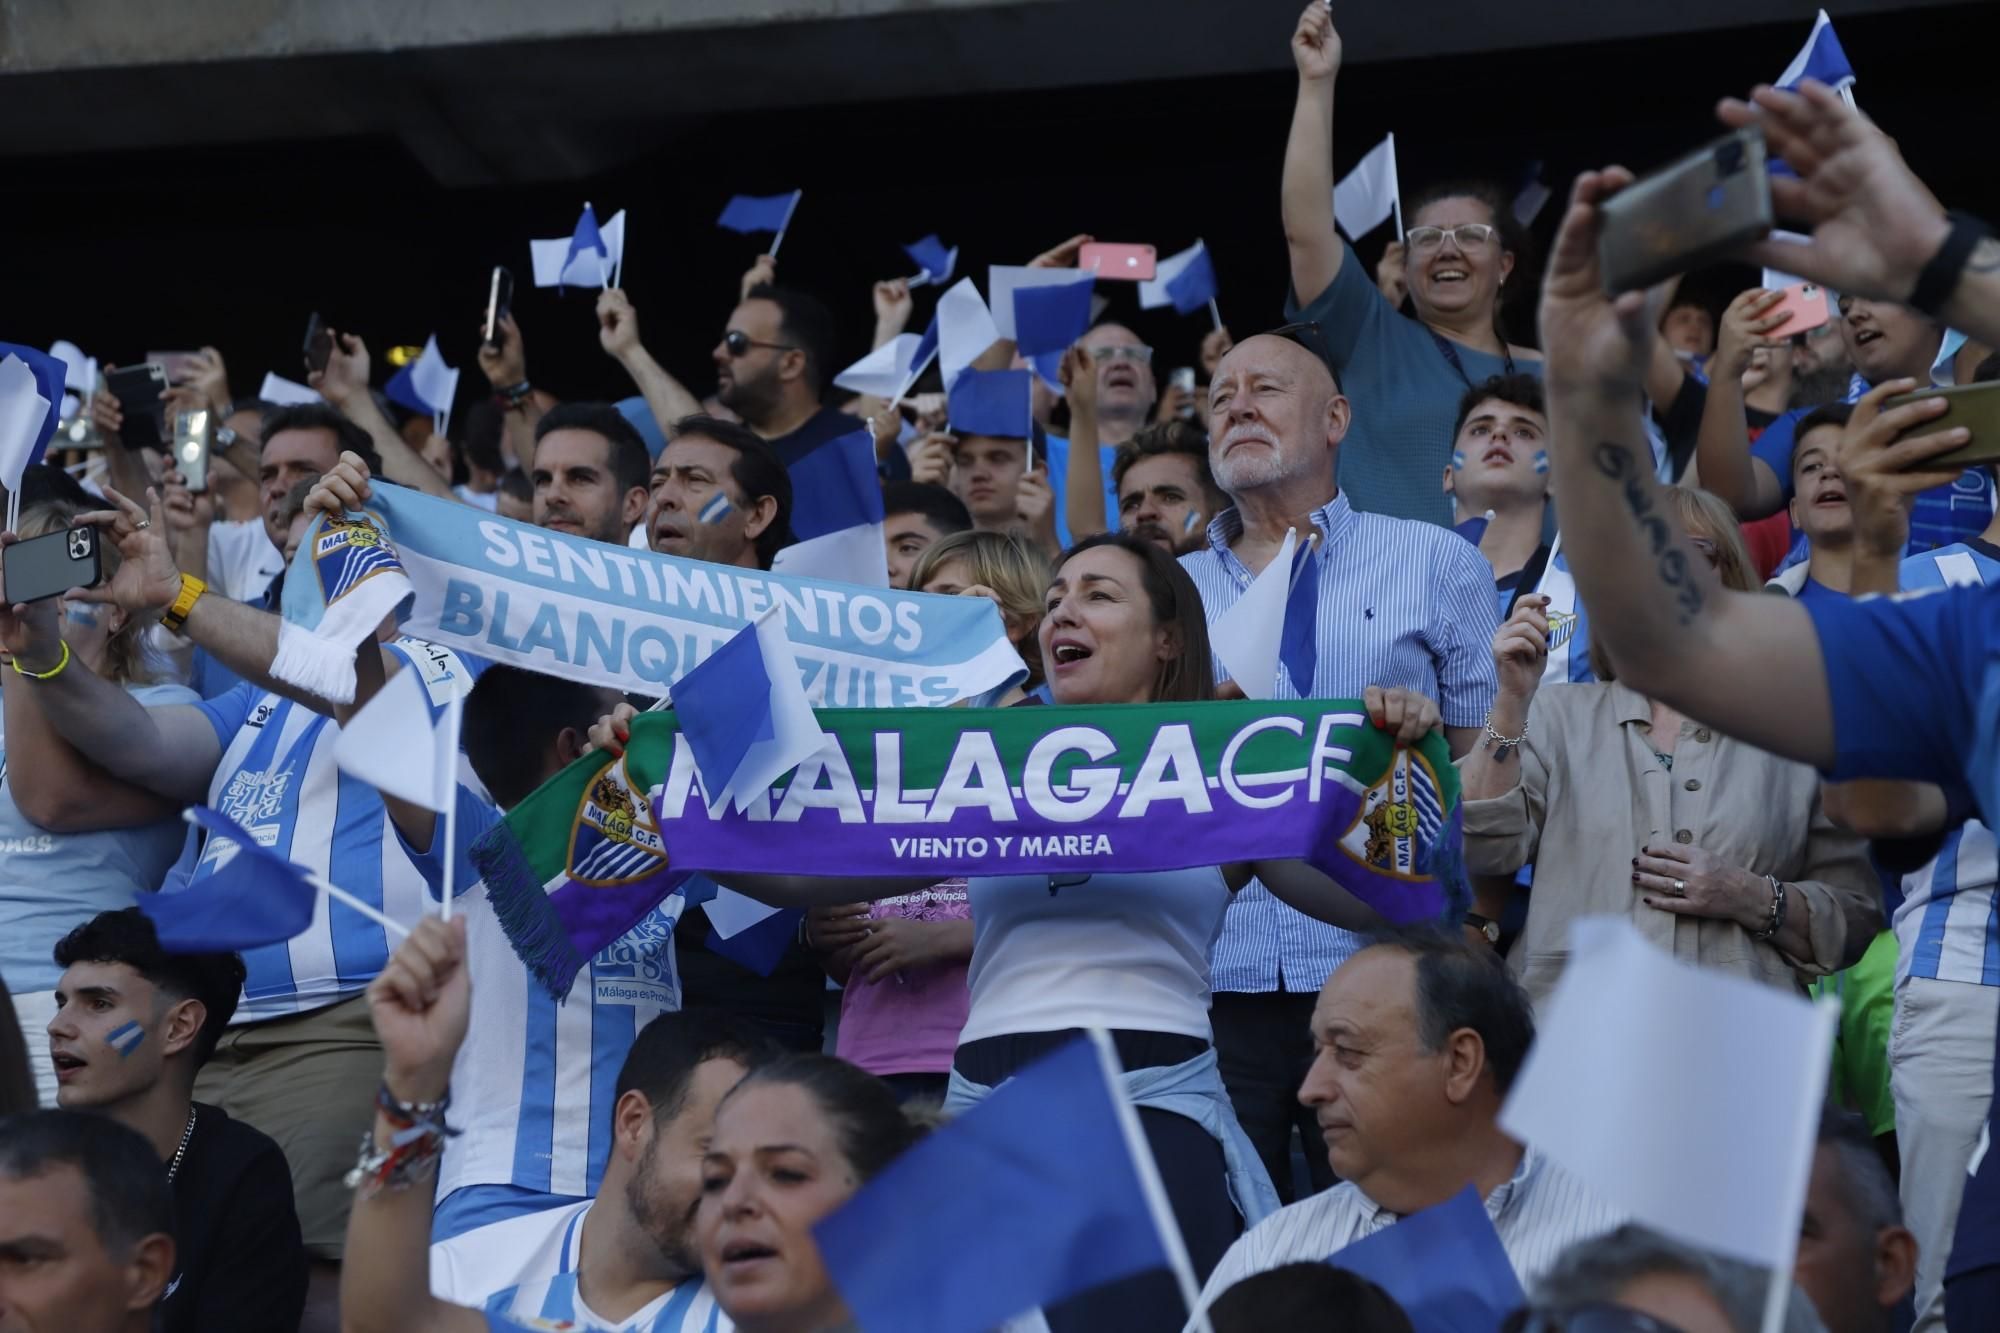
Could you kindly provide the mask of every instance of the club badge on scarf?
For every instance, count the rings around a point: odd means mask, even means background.
[[[411,582],[379,516],[370,514],[333,521],[318,520],[302,542],[283,590],[284,619],[271,674],[308,692],[338,703],[351,702],[355,693],[354,646],[377,629],[386,617],[404,615],[414,594]]]
[[[717,803],[670,711],[635,717],[624,757],[586,755],[533,793],[475,846],[472,854],[515,950],[546,985],[561,994],[583,962],[694,873],[797,873],[866,878],[1159,871],[1249,860],[1304,859],[1393,921],[1451,920],[1466,907],[1458,778],[1440,736],[1405,750],[1370,725],[1358,701],[1317,701],[978,709],[818,710],[828,743],[778,784],[739,807]]]

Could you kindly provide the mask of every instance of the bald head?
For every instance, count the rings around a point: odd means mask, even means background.
[[[1262,333],[1237,344],[1221,359],[1210,386],[1210,457],[1214,476],[1233,500],[1249,493],[1279,489],[1298,492],[1290,498],[1299,513],[1332,499],[1334,457],[1349,422],[1349,407],[1327,365],[1314,352],[1287,338]]]

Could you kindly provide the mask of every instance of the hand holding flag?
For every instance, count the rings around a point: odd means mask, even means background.
[[[455,692],[434,723],[427,690],[418,670],[407,666],[388,679],[368,702],[344,722],[335,743],[336,767],[376,788],[385,798],[403,801],[442,816],[444,882],[441,916],[448,920],[452,914],[456,842],[457,775],[463,701]],[[374,652],[373,643],[364,641],[361,652]]]
[[[411,409],[431,416],[436,433],[442,435],[447,433],[459,381],[460,370],[446,365],[438,348],[435,334],[432,334],[416,360],[398,370],[385,385],[384,392],[391,400]]]
[[[13,532],[18,522],[20,482],[26,468],[41,459],[59,423],[68,371],[64,363],[51,355],[29,347],[0,342],[0,483],[8,492],[6,529]]]
[[[1217,284],[1210,256],[1203,241],[1197,240],[1194,246],[1160,261],[1154,279],[1143,281],[1138,285],[1141,308],[1152,309],[1171,305],[1183,316],[1208,306],[1215,328],[1222,327],[1216,303]]]
[[[926,285],[942,285],[950,281],[955,268],[959,252],[957,247],[947,248],[935,233],[903,246],[904,251],[919,267],[920,272],[907,280],[910,288]]]

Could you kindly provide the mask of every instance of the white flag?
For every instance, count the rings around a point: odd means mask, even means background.
[[[281,406],[319,404],[325,401],[319,392],[304,384],[267,372],[257,396],[260,400]]]
[[[601,255],[594,249],[583,249],[570,258],[572,236],[530,241],[533,283],[538,289],[562,285],[584,287],[616,285],[622,280],[622,261],[626,212],[622,209],[598,229],[608,254]]]
[[[420,356],[411,366],[411,383],[417,394],[437,412],[447,413],[455,400],[460,373],[458,369],[447,366],[442,357],[434,333],[428,340]]]
[[[17,504],[20,481],[40,430],[47,420],[52,404],[41,394],[33,369],[20,357],[9,355],[0,360],[0,482],[10,491],[10,505]]]
[[[1217,618],[1211,634],[1212,647],[1233,680],[1250,700],[1269,700],[1274,696],[1297,532],[1289,528],[1278,552],[1235,603]]]
[[[1615,1208],[1687,1243],[1790,1274],[1793,1263],[1838,1011],[1738,976],[1681,963],[1651,945],[1622,917],[1585,917],[1571,927],[1571,958],[1499,1120],[1504,1132],[1541,1150]]]
[[[1157,262],[1155,279],[1140,281],[1137,288],[1142,309],[1151,309],[1173,306],[1176,298],[1168,289],[1169,284],[1200,256],[1205,252],[1205,243],[1199,240],[1192,246]]]
[[[389,795],[442,814],[453,808],[458,777],[459,724],[462,700],[456,693],[434,726],[428,693],[418,668],[406,666],[387,681],[381,691],[342,728],[334,746],[337,768]]]
[[[939,364],[947,391],[960,373],[1001,338],[993,317],[971,278],[963,278],[940,297],[936,317],[939,329]]]
[[[897,393],[909,379],[917,352],[923,341],[920,335],[903,332],[835,375],[834,385],[860,394],[886,398]]]
[[[1394,137],[1392,132],[1364,157],[1356,167],[1335,185],[1333,204],[1337,221],[1350,240],[1357,240],[1399,212],[1399,197]]]

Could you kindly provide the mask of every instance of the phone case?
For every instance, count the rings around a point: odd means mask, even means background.
[[[16,543],[8,548],[0,574],[0,594],[10,603],[31,603],[60,595],[75,588],[94,586],[101,578],[101,559],[97,529],[85,526],[65,529]]]
[[[1971,435],[1968,445],[1926,461],[1925,466],[1976,466],[2000,461],[2000,381],[1928,389],[1884,400],[1883,410],[1934,397],[1945,398],[1949,405],[1944,414],[1902,433],[1898,439],[1931,434],[1957,427],[1969,428]]]
[[[1606,291],[1613,294],[1649,286],[1722,257],[1768,234],[1773,226],[1766,147],[1761,131],[1753,127],[1732,133],[1631,186],[1604,202],[1598,254]]]
[[[1153,245],[1093,243],[1081,246],[1078,258],[1078,268],[1093,270],[1101,280],[1151,281],[1155,279],[1157,258]]]
[[[1803,283],[1782,289],[1784,297],[1766,313],[1766,317],[1783,312],[1791,317],[1770,331],[1772,337],[1787,337],[1826,325],[1832,318],[1831,302],[1827,291],[1815,284]]]

